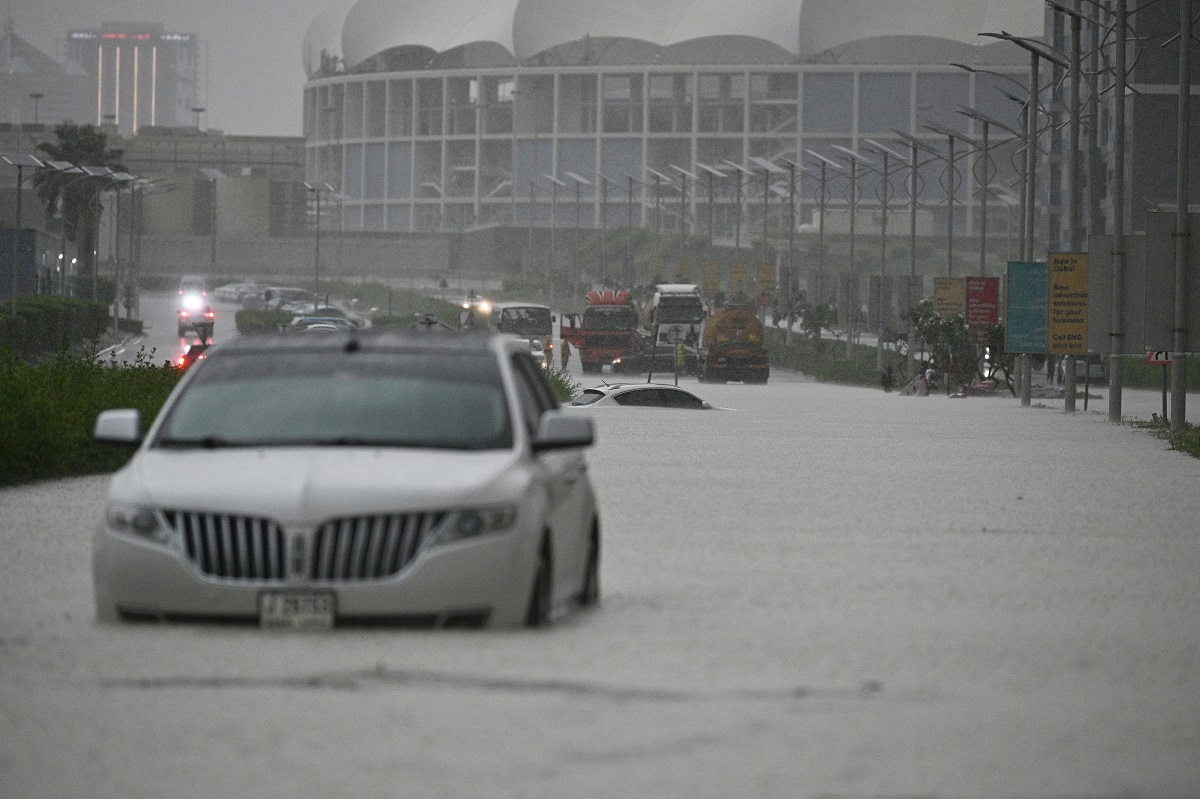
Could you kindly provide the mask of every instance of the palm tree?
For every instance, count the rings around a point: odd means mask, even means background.
[[[64,226],[64,236],[74,242],[80,257],[80,273],[94,288],[96,281],[95,255],[99,221],[103,212],[102,195],[114,187],[114,182],[108,176],[90,176],[61,171],[48,166],[36,170],[33,179],[35,189],[44,206],[47,217],[61,216]],[[48,160],[65,161],[80,167],[106,167],[115,172],[126,170],[121,161],[123,150],[108,148],[107,134],[92,126],[65,122],[53,128],[58,142],[41,142],[36,149],[45,154]]]

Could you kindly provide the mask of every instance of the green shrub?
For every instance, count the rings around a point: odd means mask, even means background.
[[[128,449],[101,444],[91,439],[95,418],[102,409],[125,407],[139,409],[147,423],[153,419],[183,372],[167,364],[154,365],[141,355],[134,364],[103,363],[95,358],[61,354],[41,364],[31,364],[10,354],[0,356],[0,485],[12,485],[40,480],[110,472],[121,466],[131,454]]]
[[[275,311],[246,309],[237,311],[235,317],[235,323],[237,330],[240,334],[259,332],[271,332],[276,331],[282,326],[290,323],[295,314],[287,311]]]
[[[6,307],[0,315],[0,350],[28,358],[34,358],[69,349],[94,340],[104,332],[110,322],[107,308],[98,303],[78,298],[42,295],[18,298],[16,317]]]

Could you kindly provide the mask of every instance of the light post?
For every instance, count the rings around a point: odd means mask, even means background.
[[[552,183],[552,191],[550,221],[550,262],[548,266],[551,299],[555,290],[554,273],[558,265],[557,259],[556,238],[557,204],[558,189],[567,187],[566,183],[554,176],[545,173],[542,175]]]
[[[859,309],[856,264],[855,256],[856,228],[855,224],[858,200],[857,182],[858,178],[858,170],[860,166],[871,166],[875,163],[870,159],[840,145],[832,145],[832,147],[842,153],[850,166],[850,257],[849,261],[851,294],[853,294],[853,305],[850,309],[850,320],[851,328],[856,335],[858,331],[857,314]],[[847,355],[849,360],[851,353],[848,341]]]
[[[688,214],[688,205],[689,197],[687,189],[689,177],[693,180],[693,185],[699,181],[699,176],[687,170],[673,164],[669,164],[670,168],[680,172],[681,190],[680,213],[680,230],[683,235],[685,245],[688,231],[686,222]]]
[[[1025,235],[1024,250],[1026,258],[1032,258],[1034,251],[1034,232],[1035,226],[1037,145],[1038,135],[1037,118],[1040,105],[1040,62],[1044,59],[1065,69],[1069,64],[1056,51],[1039,41],[1002,32],[998,33],[982,33],[978,35],[1008,41],[1027,51],[1030,56],[1029,100],[1026,109],[1026,168],[1024,221]],[[1021,356],[1020,380],[1022,394],[1022,407],[1031,406],[1031,382],[1032,372],[1031,359],[1027,353]]]
[[[600,219],[600,247],[599,274],[602,285],[607,282],[607,226],[608,186],[612,179],[598,171],[595,176],[601,190],[600,207],[599,215]]]
[[[321,211],[321,194],[335,191],[328,182],[316,183],[303,182],[304,187],[315,195],[316,209],[315,217],[314,280],[314,293],[319,292],[320,269],[320,233]]]
[[[824,297],[827,292],[824,282],[825,246],[824,239],[825,223],[828,195],[827,190],[828,176],[827,171],[829,166],[832,162],[809,148],[804,151],[814,159],[819,171],[818,218],[818,250],[817,297],[811,301],[824,306]]]
[[[946,137],[948,141],[948,149],[945,158],[947,163],[946,180],[944,186],[946,190],[947,214],[947,277],[953,277],[953,270],[955,199],[959,183],[955,144],[958,139],[979,150],[979,145],[972,139],[966,135],[935,124],[925,124],[925,128],[932,132]]]
[[[795,312],[795,288],[798,283],[794,268],[796,215],[797,173],[805,173],[808,169],[794,161],[784,158],[789,176],[788,189],[789,212],[788,217],[788,257],[787,261],[789,293],[786,298],[787,304],[787,329],[785,333],[785,344],[791,345]]]
[[[740,250],[740,236],[743,205],[742,184],[742,175],[754,175],[751,171],[742,165],[734,162],[727,159],[723,159],[723,164],[734,170],[735,184],[735,249]]]
[[[990,143],[989,138],[990,127],[994,125],[1010,133],[1015,137],[1021,137],[1019,133],[1003,123],[977,110],[960,106],[959,112],[981,124],[981,137],[982,145],[981,154],[978,161],[979,171],[977,178],[980,188],[981,217],[980,222],[980,277],[986,277],[986,247],[988,228],[988,203],[991,181]]]
[[[23,154],[1,154],[0,158],[5,162],[16,167],[17,173],[15,214],[10,266],[12,273],[11,313],[15,317],[17,313],[17,308],[19,244],[21,235],[22,217],[23,169],[27,167],[39,168],[44,166],[44,162],[31,155]]]
[[[632,246],[634,223],[634,206],[633,202],[634,192],[634,182],[644,187],[646,183],[628,172],[624,173],[627,180],[627,230],[625,254],[625,262],[623,272],[623,276],[629,287],[633,287],[634,277]]]
[[[591,186],[592,182],[573,172],[568,171],[563,173],[575,182],[575,231],[573,249],[572,295],[577,297],[580,293],[581,272],[580,253],[581,225],[582,210],[581,199],[581,190],[584,185]]]
[[[113,246],[112,250],[113,264],[114,293],[113,306],[113,333],[117,334],[122,294],[121,229],[121,189],[127,185],[131,186],[136,179],[134,175],[122,171],[114,173],[110,176],[113,182],[114,198]]]
[[[884,306],[884,284],[886,272],[887,248],[887,228],[891,187],[890,180],[891,174],[890,163],[893,158],[899,163],[903,162],[904,156],[883,144],[869,138],[864,140],[866,145],[881,157],[882,167],[881,172],[883,180],[880,191],[881,211],[879,291],[877,330],[877,368],[883,370]]]
[[[836,162],[809,149],[809,154],[820,161],[823,165],[850,179],[849,209],[850,243],[846,290],[846,318],[845,322],[846,338],[846,356],[848,361],[852,359],[853,353],[852,347],[854,338],[857,297],[857,291],[855,267],[855,235],[857,196],[856,174],[853,160],[851,160],[852,170],[849,174]]]
[[[217,273],[217,248],[218,226],[217,213],[218,209],[217,194],[217,181],[225,177],[224,173],[215,168],[206,167],[199,170],[204,177],[209,181],[210,189],[210,226],[211,230],[210,251],[210,281]],[[318,207],[319,205],[319,193],[318,195]]]
[[[200,116],[206,111],[205,107],[199,106],[195,106],[191,108],[194,118],[194,126],[198,131],[200,128]]]
[[[784,174],[788,171],[780,167],[768,159],[755,156],[751,156],[749,160],[763,170],[764,191],[763,198],[763,235],[764,257],[769,257],[770,251],[768,242],[769,226],[769,199],[772,176]],[[784,274],[776,288],[777,296],[782,293],[786,303],[790,304],[790,274]]]
[[[727,174],[712,166],[698,162],[694,165],[708,176],[708,246],[712,248],[714,239],[715,195],[715,180],[719,178],[724,179]]]
[[[657,268],[660,256],[661,216],[661,186],[664,181],[671,185],[671,178],[647,166],[645,171],[651,175],[654,181],[654,256]]]
[[[39,124],[39,106],[40,100],[46,96],[41,92],[33,92],[28,95],[34,101],[34,117],[33,121],[35,125]]]
[[[65,197],[60,197],[59,202],[61,226],[60,231],[60,245],[57,259],[58,279],[58,296],[66,296],[66,269],[67,265],[65,256],[66,252],[66,218],[61,212],[62,207],[65,203]],[[47,166],[63,174],[72,174],[80,176],[67,181],[61,188],[60,192],[65,195],[66,188],[77,181],[88,177],[84,170],[65,160],[53,160],[44,162]]]

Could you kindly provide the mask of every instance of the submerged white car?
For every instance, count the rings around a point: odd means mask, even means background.
[[[335,625],[470,626],[544,626],[560,611],[597,602],[599,595],[600,527],[596,496],[587,475],[583,448],[594,442],[592,419],[560,410],[544,374],[523,342],[506,336],[348,330],[314,337],[279,334],[240,337],[209,350],[181,381],[143,437],[138,410],[108,410],[98,417],[94,434],[101,440],[139,444],[129,463],[115,473],[94,539],[93,568],[98,620],[243,621],[269,628],[328,628]]]

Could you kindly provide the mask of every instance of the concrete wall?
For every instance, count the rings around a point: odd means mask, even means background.
[[[209,237],[143,236],[141,244],[141,273],[161,275],[206,274],[216,283],[247,277],[294,277],[310,281],[315,275],[316,238],[312,235],[303,237],[217,239],[215,266],[212,260],[212,242]],[[450,241],[445,236],[413,234],[340,236],[323,232],[320,241],[320,278],[377,278],[396,281],[423,280],[450,274]]]

